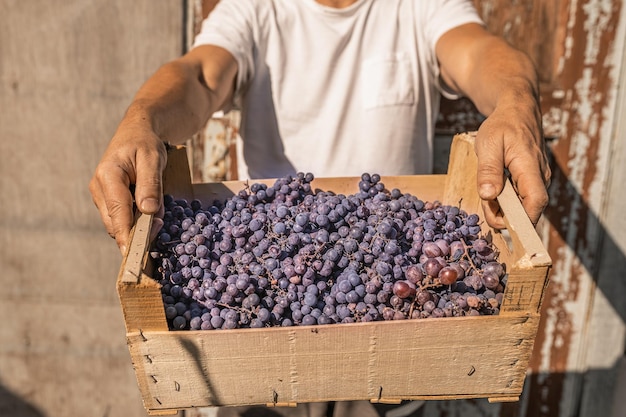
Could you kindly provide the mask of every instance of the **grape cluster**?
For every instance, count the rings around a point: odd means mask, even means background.
[[[311,189],[312,173],[299,174],[278,179],[270,186],[260,183],[248,184],[232,198],[215,201],[206,209],[199,200],[188,201],[165,195],[164,224],[150,250],[156,266],[155,278],[160,282],[167,320],[171,329],[203,330],[325,324],[498,314],[507,275],[504,266],[498,262],[496,249],[481,231],[479,216],[438,202],[424,202],[415,196],[397,189],[387,190],[377,174],[363,173],[356,194],[347,195]]]

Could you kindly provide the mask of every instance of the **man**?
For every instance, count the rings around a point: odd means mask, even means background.
[[[546,185],[551,175],[544,152],[536,71],[527,56],[486,31],[470,1],[457,0],[222,0],[204,23],[191,52],[163,66],[141,87],[128,109],[97,168],[89,188],[109,235],[113,236],[124,253],[133,219],[133,201],[129,186],[135,185],[134,197],[139,210],[146,213],[162,213],[161,174],[166,162],[166,143],[181,143],[199,130],[214,112],[238,106],[242,109],[241,144],[239,151],[240,178],[270,178],[305,170],[319,176],[355,176],[368,171],[384,175],[423,174],[431,171],[433,127],[441,93],[450,97],[468,96],[486,117],[478,132],[475,145],[478,158],[478,193],[484,201],[487,222],[497,228],[503,226],[495,199],[502,189],[507,169],[531,221],[536,224],[547,202]],[[156,215],[155,229],[163,224]]]

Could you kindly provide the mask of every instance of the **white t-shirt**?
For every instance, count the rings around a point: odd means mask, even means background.
[[[435,45],[440,36],[451,28],[470,22],[482,23],[471,2],[464,0],[359,0],[348,8],[338,9],[323,6],[312,0],[221,0],[203,24],[193,46],[212,44],[228,50],[238,62],[235,104],[241,108],[241,138],[244,146],[238,146],[239,178],[273,178],[300,171],[311,172],[317,176],[357,176],[365,172],[392,175],[431,173],[433,128],[438,110],[440,93],[455,96],[441,87]]]

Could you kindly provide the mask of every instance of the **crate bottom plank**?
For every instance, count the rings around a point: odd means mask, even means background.
[[[366,323],[347,325],[311,326],[220,331],[138,332],[128,334],[129,344],[146,408],[152,412],[204,406],[275,404],[363,399],[378,402],[417,399],[469,398],[488,397],[495,401],[510,401],[521,393],[530,354],[539,319],[538,315],[528,316],[493,316]]]

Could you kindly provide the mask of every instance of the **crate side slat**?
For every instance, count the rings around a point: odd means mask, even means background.
[[[379,400],[384,398],[409,399],[444,396],[449,397],[512,397],[520,395],[539,316],[509,316],[442,319],[305,327],[193,332],[146,332],[129,335],[132,356],[142,361],[144,381],[140,384],[148,409],[170,409],[202,406],[280,403],[349,399]]]
[[[134,284],[118,283],[118,294],[123,306],[122,310],[126,326],[127,332],[132,332],[140,330],[167,330],[168,328],[164,310],[164,305],[162,299],[160,285],[149,276],[143,274],[138,284]]]
[[[118,274],[116,285],[127,332],[136,331],[140,329],[151,330],[168,330],[160,288],[160,285],[156,281],[144,273],[147,259],[148,237],[152,222],[152,215],[139,214],[129,237],[129,248],[124,258]]]
[[[392,404],[399,404],[403,401],[410,400],[436,401],[457,400],[469,400],[479,398],[487,398],[490,403],[505,402],[515,402],[519,401],[519,396],[515,395],[511,396],[506,394],[500,395],[496,394],[491,398],[489,393],[485,392],[477,395],[445,395],[445,394],[429,396],[430,395],[407,396],[404,398],[382,398],[379,400],[370,400],[371,403]],[[183,408],[171,408],[147,409],[147,414],[151,416],[174,415],[178,414],[182,410],[190,410],[196,407],[187,407]],[[268,403],[264,405],[270,408],[280,408],[295,407],[299,404],[292,402],[286,403],[278,402],[276,403]],[[353,401],[352,397],[348,398],[337,398],[333,401]],[[319,399],[314,402],[321,402],[326,400]]]
[[[451,145],[449,161],[446,177],[447,177],[445,188],[443,192],[442,202],[446,204],[459,206],[469,213],[477,213],[484,219],[480,196],[479,198],[477,191],[477,170],[478,164],[474,148],[474,133],[455,134]]]
[[[504,294],[502,304],[500,310],[500,315],[517,314],[528,312],[539,313],[542,300],[548,280],[549,266],[544,267],[528,268],[515,268],[510,272]]]
[[[517,195],[509,181],[507,181],[503,190],[498,199],[498,203],[505,214],[504,219],[511,242],[510,248],[514,259],[516,259],[516,266],[523,268],[543,267],[551,265],[551,259],[549,255],[521,204]]]
[[[187,149],[183,146],[176,146],[168,150],[167,162],[163,174],[163,193],[173,195],[179,198],[190,200],[194,199],[194,193],[191,176],[190,168],[187,155]]]
[[[129,236],[129,245],[120,272],[119,281],[127,284],[138,283],[146,263],[148,242],[153,216],[138,213],[133,227]]]

